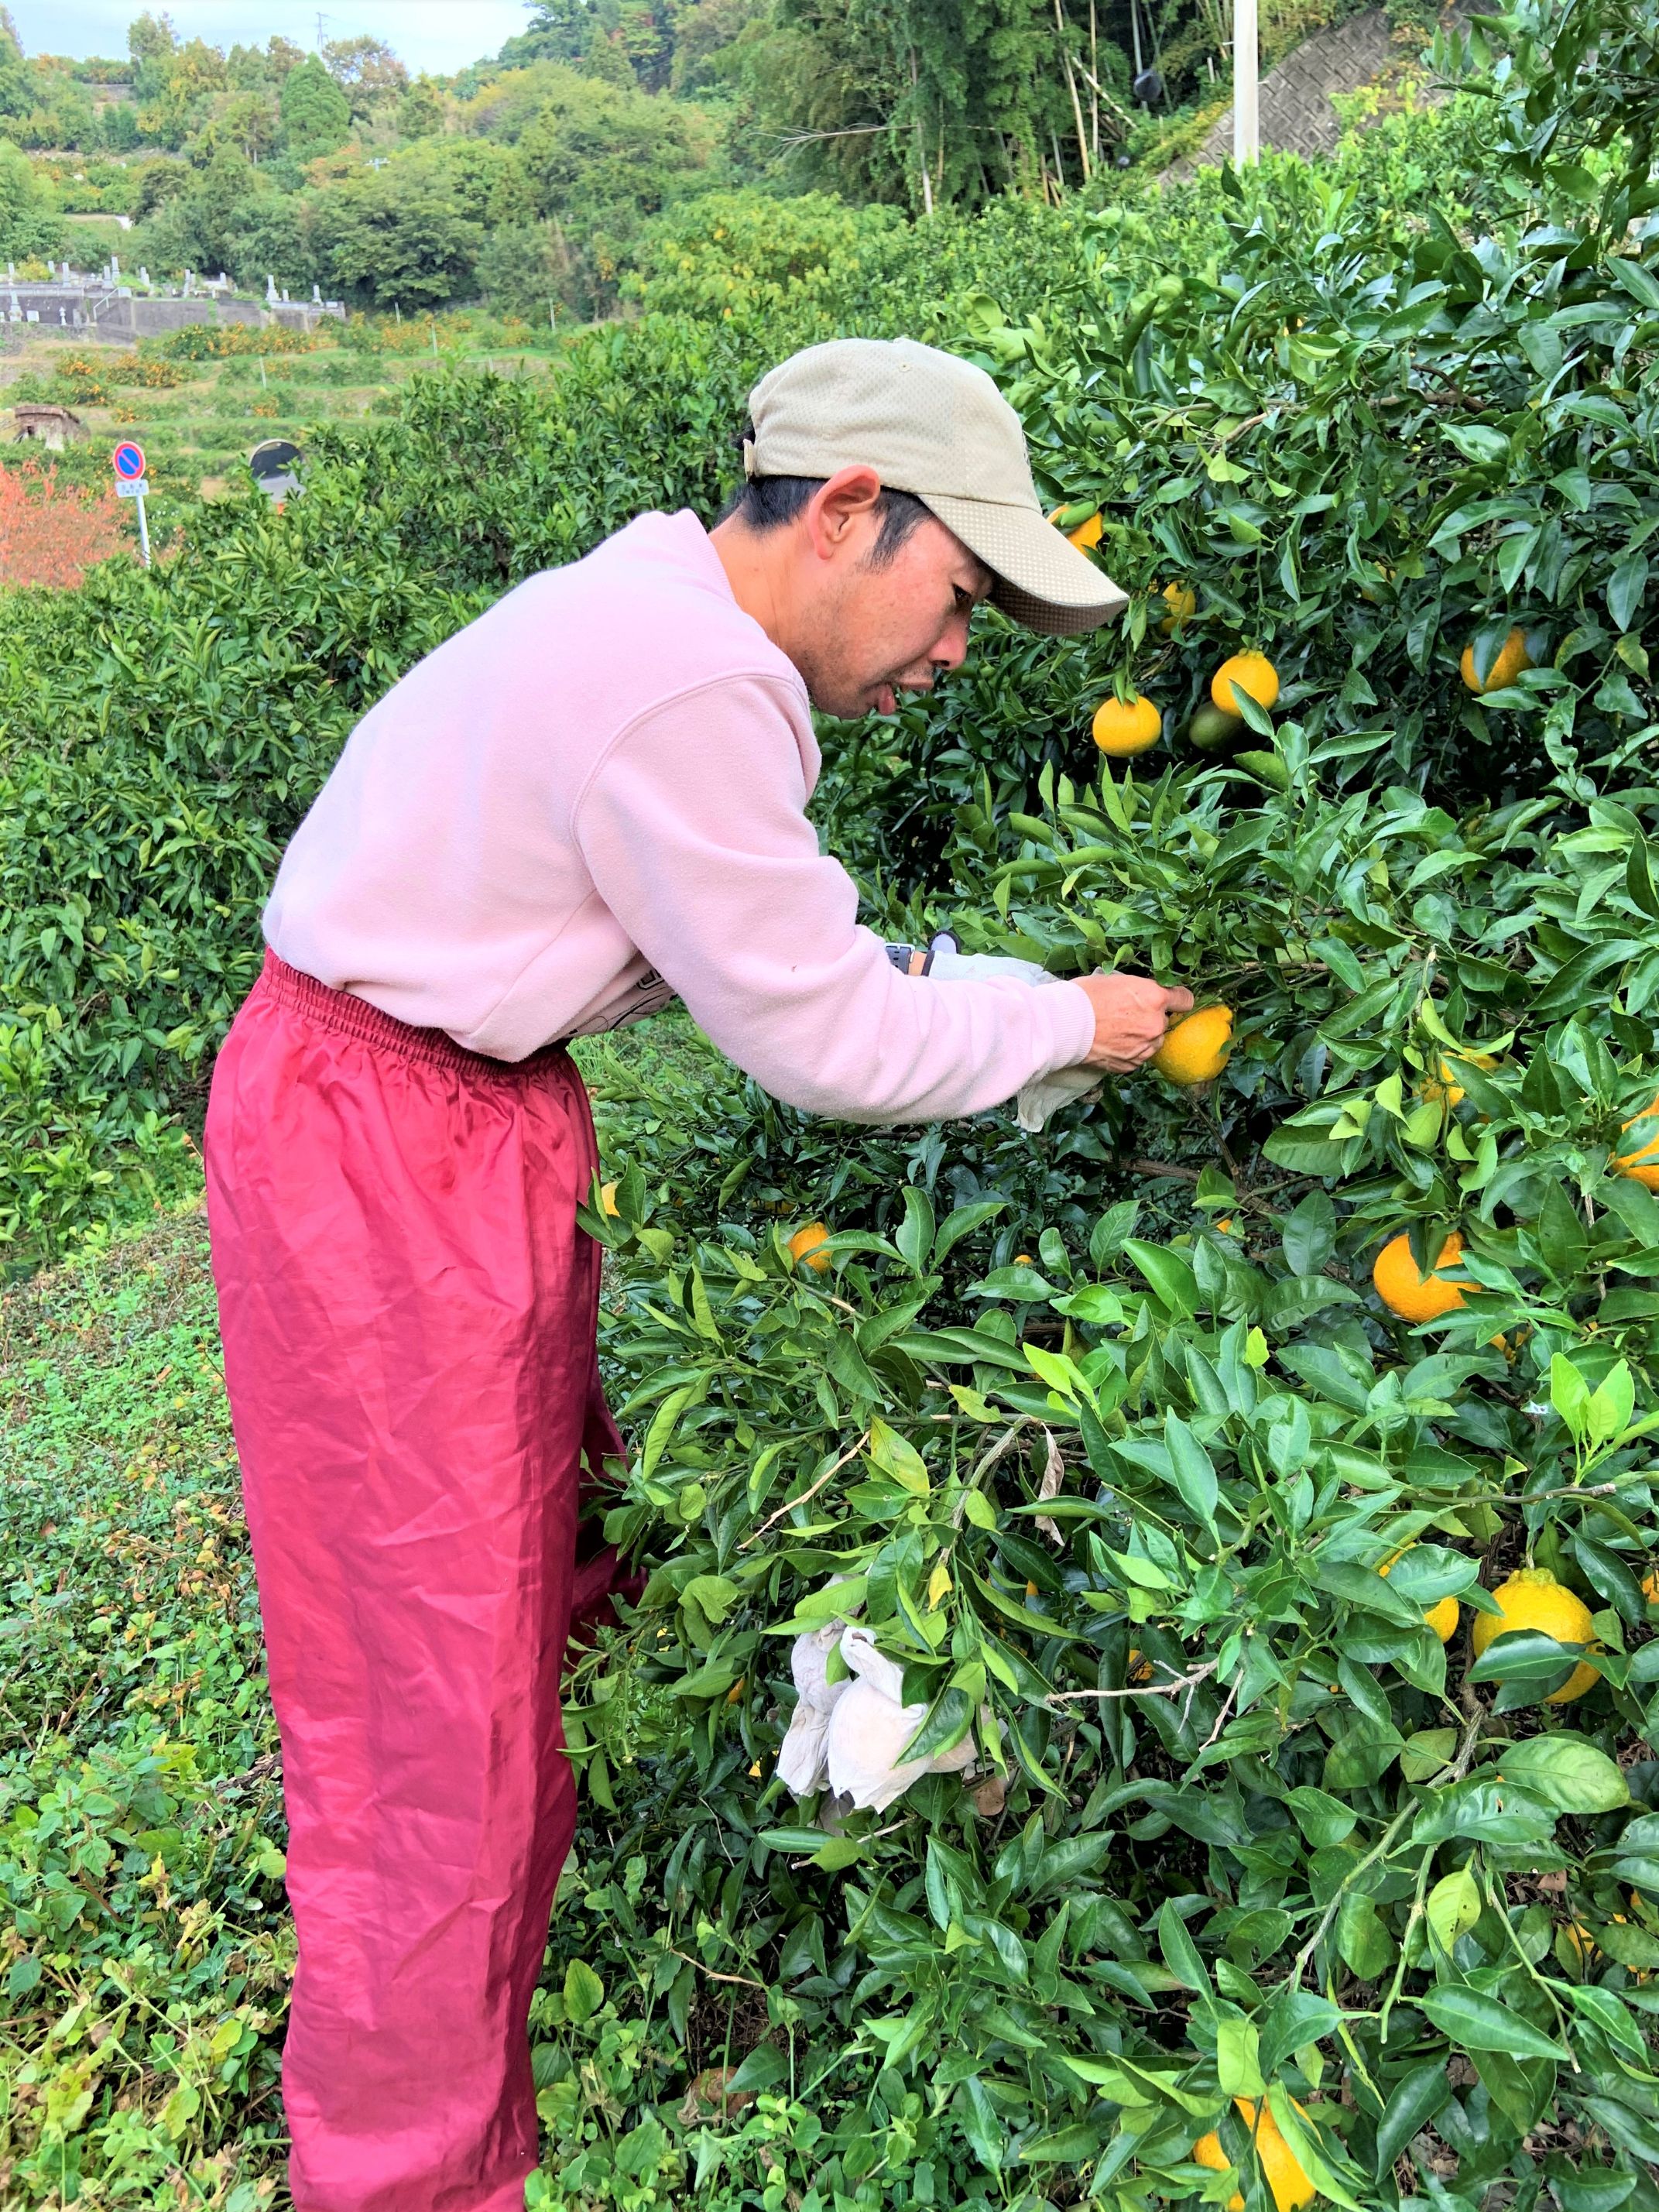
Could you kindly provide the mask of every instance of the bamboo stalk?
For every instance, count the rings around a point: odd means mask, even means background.
[[[1060,0],[1053,0],[1062,64],[1073,111],[1077,139],[1083,178],[1085,185],[1090,180],[1091,173],[1088,144],[1084,123],[1080,100],[1066,40],[1066,22]]]

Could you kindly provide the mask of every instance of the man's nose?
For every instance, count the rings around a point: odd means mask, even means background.
[[[929,651],[928,658],[936,673],[951,670],[961,665],[967,653],[968,629],[965,623],[953,619]]]

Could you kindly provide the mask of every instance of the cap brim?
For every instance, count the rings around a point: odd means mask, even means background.
[[[996,580],[990,599],[1017,623],[1040,634],[1077,635],[1099,626],[1122,611],[1129,597],[1036,509],[946,495],[924,495],[928,508],[993,571]]]

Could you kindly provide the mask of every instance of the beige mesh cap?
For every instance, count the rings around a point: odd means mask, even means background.
[[[987,373],[969,362],[912,341],[848,338],[805,348],[769,372],[750,396],[752,437],[744,441],[744,466],[749,477],[828,477],[844,466],[865,465],[878,471],[884,485],[915,495],[994,572],[993,600],[1017,622],[1042,633],[1072,635],[1093,629],[1122,610],[1127,596],[1046,520],[1036,493],[1020,419]]]

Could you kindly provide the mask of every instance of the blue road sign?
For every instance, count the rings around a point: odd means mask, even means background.
[[[113,468],[118,477],[126,481],[134,482],[143,477],[146,471],[145,457],[142,447],[131,441],[124,441],[116,447],[112,457]]]

